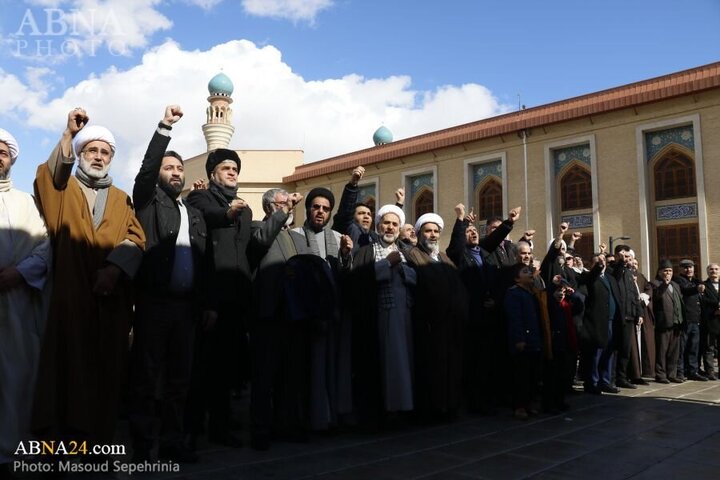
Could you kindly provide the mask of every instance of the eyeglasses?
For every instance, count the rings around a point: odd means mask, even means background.
[[[106,159],[111,158],[112,154],[112,152],[105,149],[99,149],[96,147],[91,147],[81,151],[81,153],[88,153],[96,157],[100,156],[101,158]]]
[[[311,207],[312,210],[321,210],[326,213],[328,213],[331,211],[331,207],[315,204],[314,203]]]

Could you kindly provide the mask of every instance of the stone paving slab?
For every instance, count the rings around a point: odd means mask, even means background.
[[[720,382],[689,382],[681,384],[662,385],[655,383],[615,395],[569,395],[571,410],[561,415],[537,415],[526,421],[514,420],[508,410],[499,410],[495,416],[463,416],[453,423],[421,427],[411,426],[380,434],[344,433],[313,437],[309,443],[275,443],[268,452],[257,452],[249,448],[229,449],[200,444],[201,461],[193,465],[180,465],[180,473],[93,476],[85,474],[66,477],[84,480],[115,478],[123,479],[226,480],[366,479],[370,480],[427,479],[465,480],[472,479],[515,479],[526,478],[556,480],[578,479],[587,480],[663,480],[667,479],[720,480]]]

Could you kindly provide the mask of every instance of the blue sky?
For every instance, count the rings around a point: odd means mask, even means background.
[[[208,80],[221,69],[232,78],[236,130],[230,147],[241,149],[303,149],[309,162],[371,146],[372,131],[384,123],[399,139],[517,109],[518,100],[531,107],[701,65],[720,60],[720,0],[671,1],[667,0],[535,1],[307,0],[0,0],[0,126],[16,134],[22,153],[11,174],[17,187],[30,191],[36,167],[44,160],[62,131],[67,111],[78,105],[86,106],[92,122],[107,126],[117,135],[118,151],[111,172],[119,186],[129,190],[152,131],[166,104],[179,103],[187,115],[174,131],[172,146],[188,157],[202,152],[205,145],[200,127],[204,123]]]

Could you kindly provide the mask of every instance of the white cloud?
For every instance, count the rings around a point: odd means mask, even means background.
[[[184,2],[188,4],[197,6],[206,10],[209,10],[213,8],[224,0],[184,0]]]
[[[303,21],[314,22],[316,15],[321,11],[331,7],[334,3],[333,0],[242,0],[242,5],[245,11],[250,14],[255,16],[288,19],[294,21]]]
[[[222,69],[234,82],[233,104],[235,133],[229,147],[239,149],[304,149],[306,163],[372,146],[372,134],[382,123],[391,129],[397,140],[508,111],[487,89],[479,85],[445,86],[433,92],[412,91],[410,78],[402,76],[368,80],[357,75],[319,81],[306,81],[283,62],[279,51],[273,46],[259,47],[249,41],[241,40],[218,45],[207,51],[186,51],[171,40],[145,54],[140,64],[128,70],[111,69],[89,78],[64,91],[60,97],[45,102],[41,94],[25,85],[13,76],[0,74],[0,90],[11,93],[0,96],[0,110],[24,117],[24,126],[59,135],[63,128],[68,110],[80,105],[86,108],[93,123],[107,126],[113,131],[118,142],[118,155],[112,173],[121,185],[129,186],[136,173],[150,137],[167,104],[179,103],[186,114],[173,130],[172,147],[188,158],[205,151],[206,145],[201,129],[206,120],[205,114],[208,80]],[[46,71],[36,71],[36,78],[42,78]]]

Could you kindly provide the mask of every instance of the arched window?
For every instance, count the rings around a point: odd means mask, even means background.
[[[432,213],[434,209],[434,199],[433,192],[426,188],[417,195],[414,203],[414,207],[415,221],[422,215],[426,213]]]
[[[564,174],[560,182],[561,198],[561,211],[585,209],[592,209],[592,185],[590,173],[584,168],[578,165],[574,165]]]
[[[502,186],[497,180],[491,179],[490,178],[480,190],[478,194],[478,203],[479,207],[478,218],[480,220],[486,220],[495,217],[503,217]]]
[[[682,225],[661,226],[657,227],[658,259],[670,259],[677,266],[682,259],[690,259],[694,261],[697,266],[700,262],[699,239],[698,224],[684,224]]]
[[[658,201],[679,198],[696,196],[695,171],[694,161],[681,153],[675,151],[671,151],[656,162],[654,169],[655,191],[655,200]]]

